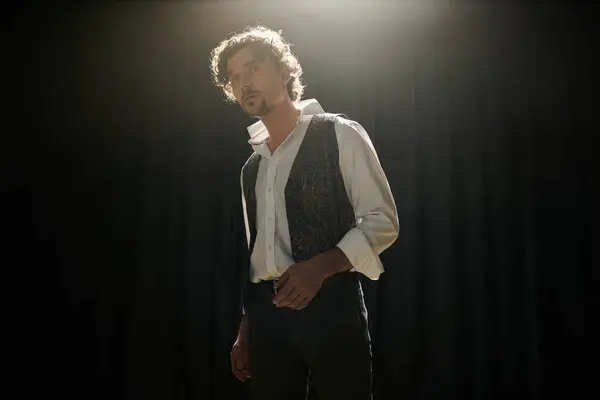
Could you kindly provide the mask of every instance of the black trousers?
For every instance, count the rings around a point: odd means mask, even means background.
[[[245,305],[248,316],[248,351],[252,388],[255,400],[304,400],[307,395],[308,379],[317,393],[319,400],[370,400],[372,383],[371,347],[367,321],[367,315],[361,286],[356,272],[344,272],[328,278],[315,298],[302,310],[294,310],[286,307],[278,308],[272,302],[275,293],[272,281],[248,284],[245,301]]]

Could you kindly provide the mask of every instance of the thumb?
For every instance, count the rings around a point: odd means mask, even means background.
[[[279,289],[281,287],[286,283],[290,276],[290,268],[288,268],[280,278],[274,283],[275,287]]]

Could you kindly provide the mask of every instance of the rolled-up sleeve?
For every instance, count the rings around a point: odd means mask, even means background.
[[[338,141],[340,167],[347,193],[355,212],[357,223],[356,227],[347,232],[336,246],[342,250],[353,266],[352,271],[356,271],[373,280],[377,280],[384,269],[379,257],[381,253],[394,243],[399,233],[399,225],[396,205],[388,182],[370,138],[366,131],[359,123],[339,117],[336,121],[336,134]]]

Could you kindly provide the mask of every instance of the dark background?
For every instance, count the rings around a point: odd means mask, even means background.
[[[4,291],[6,363],[10,385],[21,399],[34,392],[66,398],[139,399],[249,399],[248,388],[230,374],[228,356],[238,320],[234,309],[239,263],[244,246],[238,172],[250,152],[245,127],[253,122],[212,87],[207,63],[210,50],[230,32],[257,21],[284,32],[305,69],[306,98],[316,97],[328,112],[343,112],[366,127],[379,154],[397,202],[401,229],[399,240],[381,256],[387,271],[378,282],[366,282],[365,288],[372,324],[376,399],[475,399],[548,398],[550,394],[573,398],[594,385],[594,367],[584,363],[598,361],[583,333],[590,328],[591,291],[597,282],[598,250],[597,200],[592,162],[596,157],[592,141],[597,111],[592,23],[596,15],[593,3],[555,2],[362,1],[280,2],[229,1],[206,4],[190,2],[137,2],[89,6],[24,6],[6,21],[4,76],[9,118],[3,130],[3,187],[15,196],[4,196]]]

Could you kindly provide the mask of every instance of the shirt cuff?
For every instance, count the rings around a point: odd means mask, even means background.
[[[371,280],[378,280],[380,274],[384,272],[383,266],[377,254],[376,254],[361,230],[357,228],[353,228],[344,236],[337,246],[347,257],[353,267],[350,271],[355,271],[361,273]]]

